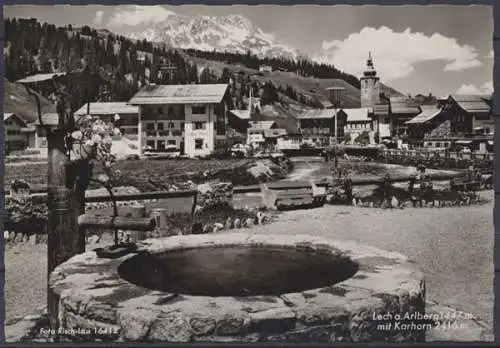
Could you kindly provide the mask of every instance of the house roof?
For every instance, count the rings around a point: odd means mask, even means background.
[[[251,119],[249,110],[238,110],[234,109],[236,110],[230,110],[229,112],[235,116],[243,120],[247,120]]]
[[[302,119],[330,119],[334,118],[334,110],[332,109],[312,109],[306,111],[298,116],[297,118]]]
[[[42,121],[44,125],[49,126],[57,126],[59,123],[59,115],[56,113],[46,113],[42,115]],[[40,125],[38,118],[37,119],[34,123],[36,125]]]
[[[491,97],[487,95],[453,95],[449,96],[465,111],[470,112],[482,112],[486,113],[491,111],[491,107],[488,105],[487,100],[491,99]]]
[[[281,137],[286,135],[287,133],[286,129],[278,128],[276,129],[265,129],[264,132],[264,137],[267,138],[276,138]]]
[[[12,118],[16,118],[22,125],[24,128],[27,124],[26,121],[21,117],[18,115],[14,113],[4,113],[4,114],[3,118],[4,122],[9,119]]]
[[[276,121],[257,121],[255,122],[251,122],[251,129],[256,130],[260,129],[261,130],[271,129],[274,126],[275,122]]]
[[[424,110],[419,114],[415,117],[404,123],[407,124],[422,124],[426,122],[431,120],[436,117],[440,114],[442,110],[439,108],[433,108],[431,109],[429,108]]]
[[[32,83],[45,81],[53,79],[53,78],[66,75],[66,73],[51,73],[47,74],[38,74],[29,76],[24,78],[17,81],[19,83]]]
[[[355,122],[370,121],[369,115],[370,109],[368,108],[354,108],[350,109],[342,109],[342,110],[347,116],[347,122]]]
[[[90,103],[90,115],[103,115],[126,114],[138,114],[139,110],[138,106],[130,105],[124,102],[96,102],[94,103]],[[85,104],[75,112],[75,115],[87,115],[87,104]]]
[[[226,92],[228,85],[226,84],[200,84],[196,85],[147,85],[140,89],[130,100],[127,104],[136,105],[159,104],[176,104],[217,103],[221,102]]]
[[[390,97],[390,102],[391,110],[392,114],[416,114],[420,113],[421,110],[418,105],[417,105],[410,100],[406,97]]]

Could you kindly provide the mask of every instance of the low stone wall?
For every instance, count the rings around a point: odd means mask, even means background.
[[[429,301],[426,304],[426,312],[428,316],[437,318],[436,323],[432,329],[426,332],[426,342],[489,342],[494,341],[494,337],[492,328],[482,321],[476,318],[472,314],[467,313]],[[47,314],[46,306],[42,306],[36,313],[22,317],[12,319],[5,322],[5,332],[6,342],[13,343],[15,342],[54,343],[54,336],[49,333],[49,322]],[[248,336],[246,339],[251,342],[253,337],[254,341],[258,336]],[[444,318],[444,314],[448,314],[449,319]],[[234,342],[234,339],[228,338],[227,341]],[[218,342],[224,341],[224,339],[219,339]],[[210,342],[210,336],[206,339]],[[443,330],[442,327],[450,329]]]
[[[50,277],[50,286],[60,297],[60,325],[66,328],[77,328],[90,333],[84,337],[86,341],[156,341],[179,342],[360,342],[412,342],[424,340],[427,326],[413,318],[425,314],[425,286],[422,272],[404,256],[398,253],[384,251],[357,243],[333,241],[307,236],[268,236],[243,233],[174,237],[145,241],[139,245],[139,253],[160,253],[182,249],[232,246],[268,246],[331,253],[332,257],[348,257],[359,266],[354,276],[332,286],[276,296],[214,297],[181,295],[149,290],[125,281],[118,275],[118,266],[136,255],[132,254],[118,259],[101,259],[92,251],[74,257],[56,268]],[[74,335],[66,335],[66,339],[77,340]]]

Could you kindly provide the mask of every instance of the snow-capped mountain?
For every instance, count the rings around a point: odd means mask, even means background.
[[[135,40],[147,40],[152,42],[163,43],[175,48],[189,49],[225,51],[237,53],[245,53],[249,50],[254,54],[260,57],[279,57],[296,58],[305,56],[300,52],[283,44],[275,42],[273,35],[266,33],[246,18],[240,15],[233,15],[217,17],[205,16],[189,17],[169,11],[164,21],[158,23],[151,28],[139,33],[127,32],[121,34]]]

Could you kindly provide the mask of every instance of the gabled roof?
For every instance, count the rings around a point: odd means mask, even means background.
[[[390,102],[391,110],[392,114],[417,114],[421,111],[418,105],[417,105],[406,97],[390,97]]]
[[[135,105],[168,104],[194,104],[198,103],[202,104],[213,103],[220,103],[225,95],[228,85],[226,84],[200,84],[196,85],[147,85],[140,89],[131,99],[127,104]]]
[[[42,121],[44,126],[57,126],[59,123],[59,115],[56,113],[46,113],[42,115]],[[37,119],[34,123],[36,125],[40,125],[38,118]]]
[[[17,119],[22,126],[25,127],[27,124],[25,120],[21,117],[18,115],[14,113],[4,113],[3,119],[5,123],[6,119],[7,120],[11,118],[13,118]]]
[[[254,122],[251,122],[250,125],[252,130],[263,130],[270,129],[275,125],[275,121],[258,121]]]
[[[230,110],[229,112],[235,116],[243,120],[247,120],[251,119],[249,110],[240,110],[234,109],[236,110]]]
[[[312,110],[308,110],[301,114],[296,118],[300,119],[330,119],[334,118],[335,113],[333,109],[310,109]]]
[[[124,102],[96,102],[94,103],[90,103],[90,115],[103,115],[126,114],[138,114],[139,110],[138,106],[130,105]],[[87,115],[87,104],[85,104],[75,112],[75,115]]]
[[[486,113],[491,111],[491,108],[486,101],[491,99],[491,96],[487,95],[451,95],[450,98],[454,100],[464,111],[471,112],[475,112]]]
[[[441,112],[442,110],[439,108],[429,108],[424,110],[419,114],[415,117],[404,123],[409,124],[422,124],[431,120],[438,116]]]
[[[342,110],[347,116],[347,122],[353,122],[372,121],[369,117],[370,108],[353,108],[351,109],[342,109]]]

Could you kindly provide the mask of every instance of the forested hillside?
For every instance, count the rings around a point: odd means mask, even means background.
[[[229,53],[168,49],[161,45],[155,45],[146,41],[133,41],[105,30],[98,31],[86,26],[81,28],[59,27],[49,24],[42,24],[33,19],[6,19],[5,24],[5,77],[11,82],[31,74],[40,73],[89,70],[93,78],[83,83],[74,83],[70,91],[73,98],[71,105],[75,110],[88,101],[127,101],[143,85],[147,82],[184,84],[201,83],[229,83],[233,107],[243,109],[247,107],[249,93],[251,88],[254,96],[260,97],[263,111],[271,116],[281,117],[294,116],[305,108],[311,107],[320,108],[327,102],[326,87],[338,85],[345,86],[347,91],[346,107],[359,107],[359,80],[353,76],[341,72],[331,66],[304,61],[295,61],[274,58],[260,59],[248,53],[244,55]],[[262,73],[257,70],[262,65],[268,65],[278,70],[268,73]],[[161,68],[166,64],[175,66],[175,70],[170,76]]]

